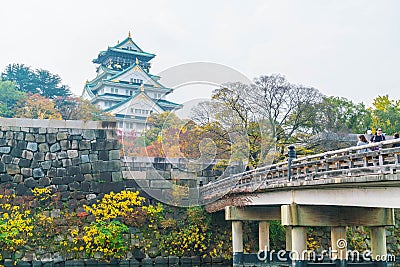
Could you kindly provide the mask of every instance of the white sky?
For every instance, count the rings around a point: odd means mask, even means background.
[[[324,0],[234,1],[230,0],[208,1],[187,1],[81,0],[58,1],[54,0],[14,0],[3,1],[0,7],[1,40],[0,45],[0,68],[1,72],[9,63],[22,63],[32,67],[46,69],[61,76],[63,83],[69,85],[74,93],[80,95],[85,81],[95,78],[95,65],[91,62],[99,52],[125,38],[130,30],[134,40],[143,50],[158,55],[152,61],[152,73],[156,74],[170,67],[184,63],[199,61],[218,63],[240,71],[251,79],[262,74],[280,73],[286,75],[289,81],[315,87],[325,94],[345,97],[354,101],[369,104],[378,95],[388,94],[393,99],[400,99],[400,15],[400,0],[379,1],[354,0],[350,1]],[[207,89],[193,89],[190,85],[184,93],[181,88],[174,93],[173,100],[183,102],[193,98],[203,97]]]

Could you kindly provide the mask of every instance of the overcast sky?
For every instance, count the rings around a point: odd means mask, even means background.
[[[172,66],[199,61],[217,63],[235,69],[251,79],[262,74],[280,73],[285,75],[289,81],[315,87],[325,94],[345,97],[356,102],[363,102],[369,105],[375,96],[387,94],[393,99],[400,99],[400,1],[369,1],[363,0],[341,1],[337,0],[249,1],[189,1],[79,0],[58,1],[54,0],[14,0],[2,2],[0,10],[1,39],[0,46],[0,68],[2,72],[9,63],[22,63],[32,67],[46,69],[61,76],[63,83],[69,85],[75,94],[80,95],[85,81],[95,78],[95,66],[92,62],[99,52],[125,38],[130,30],[134,40],[143,50],[157,55],[152,61],[152,73],[156,74]],[[204,97],[204,93],[189,86],[184,93],[192,98]],[[173,100],[179,101],[179,94],[184,94],[182,88],[174,93]]]

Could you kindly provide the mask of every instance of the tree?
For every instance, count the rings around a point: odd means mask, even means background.
[[[9,81],[1,81],[0,79],[0,117],[8,117],[10,118],[14,116],[14,107],[17,102],[23,99],[25,99],[26,95],[22,92],[16,89],[16,87],[14,83]]]
[[[1,79],[4,81],[8,81],[15,82],[16,88],[20,91],[27,93],[31,93],[34,94],[39,93],[39,91],[35,84],[36,83],[36,79],[35,74],[31,69],[23,64],[9,64],[6,68],[4,72],[1,73]]]
[[[322,102],[319,106],[317,120],[315,124],[315,129],[318,133],[323,131],[337,133],[355,133],[355,134],[364,132],[370,127],[372,119],[371,112],[367,109],[363,103],[357,104],[343,97],[337,97],[331,96],[329,97],[324,97]]]
[[[63,96],[67,96],[71,95],[71,93],[69,87],[61,84],[62,81],[59,75],[53,74],[46,70],[40,69],[39,69],[34,72],[35,76],[35,85],[38,89],[42,95],[48,98],[53,99],[57,97]]]
[[[232,145],[232,155],[240,160],[248,152],[248,162],[254,166],[271,163],[275,159],[283,156],[286,146],[295,142],[301,142],[313,133],[312,128],[316,113],[316,107],[322,100],[322,95],[317,89],[289,83],[283,75],[271,75],[269,76],[261,76],[255,79],[253,84],[247,85],[240,83],[229,83],[214,91],[212,99],[214,103],[198,105],[193,111],[193,119],[205,125],[210,121],[215,120],[225,129],[226,133],[221,138]],[[210,109],[215,114],[211,120],[207,118]],[[242,155],[235,155],[235,151],[241,151]],[[222,133],[220,130],[215,132]]]
[[[40,119],[52,119],[61,120],[62,118],[61,114],[56,110],[54,106],[54,102],[38,94],[29,95],[29,93],[26,99],[18,101],[15,108],[15,117],[23,118]]]
[[[105,112],[96,106],[91,103],[87,100],[83,100],[83,99],[79,97],[64,96],[60,96],[54,99],[55,107],[60,113],[64,120],[91,120],[96,121],[103,120],[113,120],[114,118],[110,114]]]
[[[400,100],[395,101],[390,99],[388,95],[379,96],[374,99],[372,108],[370,110],[372,114],[372,125],[375,127],[381,127],[384,131],[386,133],[391,135],[400,130]]]
[[[61,79],[59,75],[53,74],[46,70],[41,69],[33,70],[23,64],[9,64],[1,75],[2,80],[6,80],[15,82],[18,90],[23,92],[35,94],[38,93],[48,98],[52,99],[59,96],[67,96],[71,95],[71,93],[68,86],[61,84]]]
[[[312,134],[310,128],[311,124],[315,117],[315,108],[322,100],[322,95],[317,89],[289,83],[283,75],[271,75],[269,76],[261,76],[255,79],[250,91],[245,93],[249,103],[254,107],[254,111],[257,115],[259,119],[266,120],[266,123],[270,125],[272,132],[272,136],[276,137],[277,144],[280,148],[280,153],[283,154],[285,146],[294,142],[302,141],[299,137]]]

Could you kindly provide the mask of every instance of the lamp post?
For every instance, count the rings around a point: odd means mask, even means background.
[[[296,154],[295,147],[292,145],[291,144],[288,148],[288,180],[291,181],[292,172],[291,171],[292,160],[296,158],[297,157]]]

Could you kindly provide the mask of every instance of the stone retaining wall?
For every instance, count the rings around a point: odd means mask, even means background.
[[[122,177],[118,139],[115,122],[69,121],[18,119],[10,119],[0,118],[0,180],[3,187],[14,190],[17,195],[31,194],[31,189],[37,187],[46,187],[51,186],[61,193],[63,199],[73,199],[77,200],[90,197],[90,193],[108,193],[114,189],[123,190],[125,185],[121,183]]]

